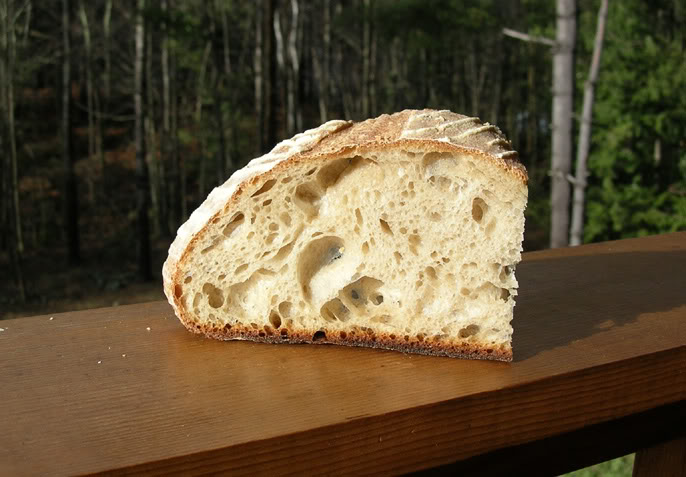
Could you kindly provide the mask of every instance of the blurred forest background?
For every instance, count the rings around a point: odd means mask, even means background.
[[[573,9],[567,19],[575,20],[575,35],[569,35],[571,122],[569,157],[587,148],[579,144],[585,87],[596,86],[586,174],[573,178],[574,160],[561,169],[552,165],[553,58],[561,49],[555,1],[549,0],[126,0],[0,0],[0,230],[0,318],[162,299],[160,269],[176,230],[212,189],[253,158],[270,150],[278,141],[330,119],[363,119],[408,108],[449,109],[500,125],[530,172],[525,251],[551,245],[551,185],[557,177],[565,187],[585,186],[582,241],[592,242],[686,229],[686,0],[609,0],[597,81],[588,83],[602,0],[557,0]],[[567,216],[571,213],[571,195],[561,207]],[[567,243],[566,221],[560,243]]]

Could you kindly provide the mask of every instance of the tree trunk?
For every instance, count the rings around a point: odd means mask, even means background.
[[[371,34],[370,11],[370,0],[363,0],[362,6],[363,10],[362,15],[363,20],[362,31],[362,49],[361,53],[362,59],[361,92],[361,100],[360,109],[362,118],[366,119],[370,117],[369,93],[370,73],[370,40]]]
[[[282,28],[281,13],[277,9],[274,14],[273,23],[276,59],[278,69],[277,71],[282,79],[279,81],[280,89],[281,104],[286,104],[286,135],[289,137],[294,134],[294,121],[291,116],[291,108],[290,104],[291,100],[292,83],[291,82],[292,78],[289,71],[287,71],[285,49],[284,42],[285,44]],[[285,76],[285,81],[282,80]]]
[[[331,11],[330,0],[323,0],[323,16],[322,25],[323,33],[322,37],[323,41],[321,63],[316,54],[315,48],[312,49],[313,65],[315,72],[318,89],[318,103],[320,119],[321,124],[328,121],[329,111],[330,81],[330,56],[331,34]]]
[[[11,196],[10,200],[13,220],[14,224],[14,238],[16,251],[20,260],[24,251],[24,247],[18,185],[18,163],[17,156],[15,110],[14,87],[14,73],[16,56],[16,39],[14,30],[14,26],[16,19],[13,2],[9,1],[7,5],[5,23],[6,21],[5,34],[7,35],[6,50],[6,90],[7,132],[9,145],[10,167],[10,186]]]
[[[574,51],[576,31],[576,0],[557,0],[556,44],[553,61],[553,98],[552,117],[553,121],[551,171],[552,180],[551,193],[551,225],[550,244],[552,248],[567,246],[568,241],[570,185],[568,179],[572,161],[572,130],[573,108],[574,68]]]
[[[208,40],[205,45],[198,76],[194,120],[196,133],[199,141],[199,147],[200,167],[198,185],[198,199],[202,200],[206,194],[207,186],[207,182],[206,177],[207,173],[206,146],[206,135],[202,123],[202,113],[205,77],[209,58],[212,48],[212,43]]]
[[[145,0],[137,0],[135,16],[135,50],[134,73],[134,112],[135,116],[134,137],[136,158],[137,212],[138,266],[140,279],[147,281],[152,280],[149,220],[148,210],[149,206],[149,180],[147,166],[145,158],[145,148],[144,127],[145,117],[143,97],[143,85],[145,46],[145,28],[143,14],[145,6]]]
[[[161,50],[160,55],[162,82],[162,131],[160,137],[160,143],[161,153],[160,162],[169,165],[169,178],[164,173],[161,178],[165,183],[167,209],[166,222],[162,231],[167,235],[171,235],[179,224],[180,220],[180,200],[178,196],[179,189],[177,185],[178,181],[178,167],[171,154],[173,138],[171,136],[171,89],[168,25],[169,6],[167,0],[160,0],[160,7],[162,14],[160,46]],[[167,166],[163,164],[163,169],[166,174]]]
[[[288,49],[290,64],[291,86],[291,95],[289,99],[289,111],[292,118],[294,129],[294,133],[302,131],[302,116],[300,108],[300,50],[301,25],[299,0],[291,0],[291,19],[288,37]]]
[[[97,118],[97,142],[96,147],[101,166],[102,182],[104,195],[107,195],[107,176],[105,155],[104,148],[104,122],[109,110],[111,93],[111,71],[110,48],[110,29],[112,5],[112,0],[106,0],[102,23],[103,27],[103,54],[104,60],[103,83],[103,91],[102,96],[99,88],[96,88],[95,96],[96,102],[96,110],[100,113]]]
[[[216,124],[219,142],[219,146],[216,155],[215,167],[217,184],[220,185],[226,180],[226,174],[230,159],[227,155],[226,134],[223,115],[224,97],[224,76],[228,76],[230,68],[228,49],[228,34],[225,34],[225,22],[222,20],[221,31],[222,44],[214,46],[214,78],[212,82],[213,86],[213,111]],[[209,12],[211,16],[210,23],[212,38],[218,38],[217,27],[214,19],[217,13],[221,17],[225,17],[225,12],[223,7],[218,3],[214,3],[214,12]]]
[[[570,245],[580,245],[583,240],[583,226],[585,193],[587,173],[587,161],[590,147],[592,120],[592,113],[594,98],[594,89],[597,79],[600,65],[600,61],[603,45],[604,33],[608,10],[608,0],[602,0],[598,15],[592,60],[588,78],[584,87],[584,93],[582,115],[579,138],[575,176],[573,201],[572,220],[570,238]]]
[[[180,220],[173,225],[177,227],[188,218],[187,188],[186,165],[179,152],[179,141],[178,137],[179,125],[179,100],[178,83],[176,79],[176,73],[178,64],[176,52],[172,50],[169,58],[170,62],[169,66],[170,74],[170,112],[171,156],[172,164],[176,171],[175,180],[175,186],[178,193],[177,203],[180,204]],[[174,5],[172,0],[168,0],[169,8],[171,12]]]
[[[254,73],[254,95],[256,123],[256,138],[254,156],[259,156],[263,153],[264,145],[264,122],[263,73],[263,10],[263,3],[259,1],[255,3],[255,46],[253,59]]]
[[[224,74],[227,80],[232,73],[230,54],[229,27],[228,19],[225,7],[222,0],[216,0],[216,6],[220,15],[222,32],[222,46]]]
[[[78,228],[78,202],[76,177],[74,169],[74,160],[72,132],[71,57],[71,9],[70,0],[62,0],[62,23],[63,43],[62,66],[62,157],[64,168],[64,222],[66,231],[68,250],[68,260],[71,265],[77,264],[80,260],[80,242]]]
[[[156,132],[154,110],[154,98],[152,66],[153,54],[153,36],[149,29],[146,33],[146,38],[145,45],[146,49],[145,60],[145,79],[146,113],[145,115],[146,159],[149,175],[152,223],[152,236],[157,237],[161,232],[164,221],[164,208],[163,201],[164,193],[162,189],[160,177],[161,178],[163,174],[162,162],[158,157],[156,139]]]
[[[79,0],[78,13],[83,32],[85,56],[86,87],[87,103],[88,142],[88,158],[91,159],[96,156],[95,138],[94,103],[92,61],[92,46],[90,28],[87,13],[84,4],[84,0]]]
[[[275,86],[276,76],[276,67],[274,43],[274,32],[271,26],[273,24],[275,11],[274,0],[264,0],[265,9],[263,17],[264,50],[263,54],[264,66],[263,64],[264,84],[263,96],[265,101],[265,108],[264,115],[265,122],[264,129],[265,133],[264,138],[263,151],[266,152],[272,148],[277,142],[277,111],[279,99],[278,90]]]
[[[377,30],[372,25],[370,33],[370,45],[369,84],[368,88],[369,94],[369,99],[370,117],[375,117],[378,115],[376,78],[377,66]],[[372,1],[369,14],[372,15],[374,6]]]
[[[103,77],[105,101],[107,106],[109,106],[109,101],[111,97],[111,61],[110,48],[111,30],[110,26],[111,22],[112,0],[105,0],[105,9],[103,17],[103,44],[104,66],[104,73]]]
[[[10,225],[11,234],[8,244],[10,258],[12,265],[19,298],[21,302],[26,302],[26,290],[22,267],[23,251],[24,247],[19,203],[18,184],[18,172],[14,110],[15,106],[14,93],[14,69],[16,49],[15,30],[14,26],[18,16],[14,9],[13,1],[9,1],[3,5],[2,32],[2,58],[0,72],[0,79],[2,83],[0,103],[2,107],[2,127],[0,133],[7,136],[7,154],[9,162],[9,178],[3,169],[3,190],[7,195],[3,197],[2,205],[8,208],[3,217]],[[5,155],[4,147],[0,151]]]

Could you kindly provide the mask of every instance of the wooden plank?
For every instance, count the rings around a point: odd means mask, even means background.
[[[660,443],[651,447],[643,449],[636,453],[636,458],[634,463],[633,476],[638,477],[671,476],[669,477],[686,477],[686,436]]]
[[[475,476],[482,477],[524,474],[528,477],[560,475],[632,453],[637,449],[652,447],[666,440],[686,435],[686,400],[606,422],[589,426],[545,439],[507,448],[501,449],[454,463],[413,474],[417,477],[425,477],[437,475],[457,475],[463,477]],[[672,475],[668,473],[649,473],[650,476]]]
[[[518,269],[520,294],[515,312],[515,362],[510,364],[417,356],[383,351],[327,346],[288,346],[206,340],[185,331],[164,302],[5,321],[0,334],[0,475],[60,475],[117,470],[123,473],[192,475],[212,471],[230,470],[237,474],[407,472],[445,464],[602,423],[686,399],[686,233],[674,234],[528,254]]]

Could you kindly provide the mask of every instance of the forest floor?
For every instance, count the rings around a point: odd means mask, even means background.
[[[117,250],[110,247],[106,250],[84,247],[80,265],[68,267],[65,250],[43,250],[25,258],[23,265],[27,295],[27,303],[21,303],[17,294],[8,257],[0,255],[0,269],[10,272],[0,274],[0,320],[45,314],[146,302],[166,299],[162,290],[161,267],[166,257],[170,240],[160,240],[153,244],[153,282],[143,282],[138,279],[136,266],[129,250]]]

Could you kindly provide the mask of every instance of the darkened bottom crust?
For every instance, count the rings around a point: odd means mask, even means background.
[[[296,330],[291,327],[284,327],[277,329],[266,326],[262,329],[228,324],[223,326],[209,324],[183,323],[191,331],[217,340],[248,340],[256,342],[302,344],[331,344],[383,349],[426,355],[512,362],[512,349],[505,345],[488,346],[483,344],[464,341],[457,342],[433,337],[396,336],[391,334],[380,334],[355,327],[349,331],[341,332],[330,332],[323,328],[315,331]]]

